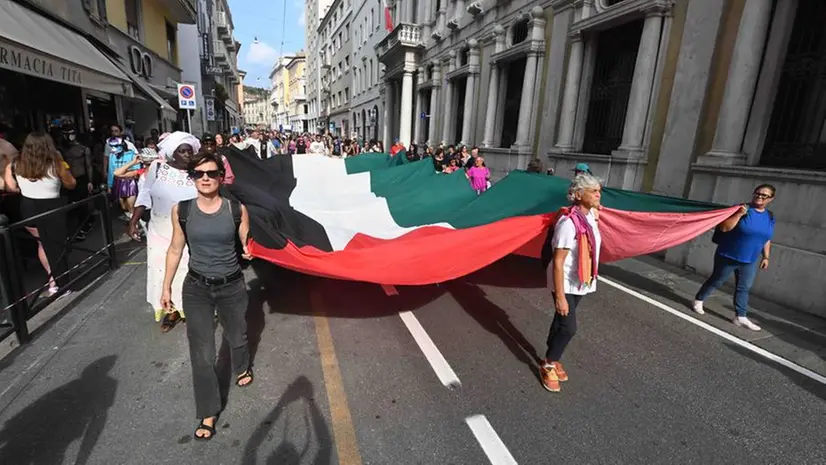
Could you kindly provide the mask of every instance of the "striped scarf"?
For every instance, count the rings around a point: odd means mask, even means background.
[[[581,285],[586,285],[590,286],[594,279],[598,274],[598,262],[596,258],[596,238],[592,227],[588,221],[587,218],[577,206],[572,206],[567,213],[575,228],[576,232],[576,239],[578,246],[578,257],[576,257],[578,268],[578,275]]]

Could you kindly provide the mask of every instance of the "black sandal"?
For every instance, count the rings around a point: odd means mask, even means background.
[[[169,313],[165,313],[161,321],[161,331],[164,333],[171,331],[177,324],[181,322],[183,318],[181,316],[179,312],[175,311],[176,312]],[[172,319],[172,315],[176,315],[176,318]]]
[[[254,375],[251,367],[243,373],[237,377],[236,382],[237,386],[242,388],[250,386],[254,380]],[[247,379],[250,381],[245,384],[240,384],[242,380]]]
[[[208,441],[212,439],[216,435],[216,431],[214,426],[210,426],[205,424],[203,419],[193,434],[195,441]],[[199,430],[203,430],[208,432],[208,435],[200,436],[197,434]]]

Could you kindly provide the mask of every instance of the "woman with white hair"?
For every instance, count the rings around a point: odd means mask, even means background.
[[[135,212],[129,223],[129,234],[133,240],[140,241],[138,230],[138,221],[147,209],[152,210],[147,235],[147,301],[154,309],[156,321],[160,321],[162,331],[167,332],[184,318],[181,293],[183,280],[187,273],[188,251],[184,250],[182,263],[174,277],[172,288],[172,306],[166,310],[158,306],[162,295],[166,253],[171,242],[173,230],[172,219],[172,209],[178,202],[195,198],[198,194],[193,181],[189,176],[187,169],[188,163],[199,151],[201,147],[200,141],[194,136],[185,132],[175,132],[163,138],[158,146],[159,158],[151,164],[146,172],[137,198]]]
[[[561,213],[553,230],[549,232],[542,250],[542,259],[548,278],[548,285],[553,293],[555,312],[549,332],[545,356],[540,365],[540,375],[543,386],[550,392],[560,392],[560,382],[568,381],[568,376],[560,361],[564,351],[576,332],[576,310],[581,300],[585,295],[595,292],[601,241],[598,223],[601,193],[601,182],[591,174],[580,174],[573,179],[568,191],[568,199],[573,204]]]

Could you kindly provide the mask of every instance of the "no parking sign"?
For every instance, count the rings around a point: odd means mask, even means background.
[[[196,100],[195,89],[194,85],[188,84],[178,84],[178,90],[179,108],[182,109],[192,110],[196,109]]]

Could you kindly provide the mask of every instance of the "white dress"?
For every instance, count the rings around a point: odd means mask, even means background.
[[[165,268],[166,253],[170,245],[173,231],[171,212],[174,205],[181,201],[197,198],[197,191],[193,182],[188,176],[186,171],[173,168],[164,161],[154,161],[144,175],[136,202],[136,206],[143,206],[152,211],[147,236],[147,286],[146,295],[147,301],[154,309],[156,321],[160,321],[164,311],[160,306]],[[172,303],[183,316],[182,299],[182,283],[188,271],[188,249],[184,248],[180,264],[173,280],[172,291]]]

